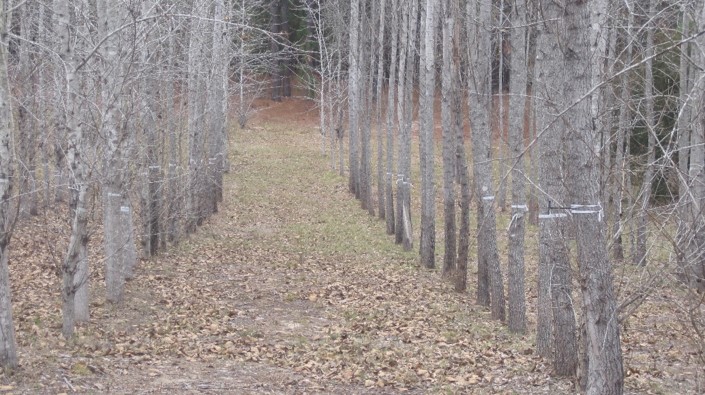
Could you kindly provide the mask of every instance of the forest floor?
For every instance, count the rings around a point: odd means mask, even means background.
[[[330,172],[320,149],[320,135],[315,128],[317,115],[307,102],[294,100],[282,103],[262,102],[270,108],[260,110],[248,129],[235,131],[231,141],[231,172],[225,177],[225,201],[218,212],[193,235],[154,259],[140,261],[134,281],[129,281],[123,305],[104,304],[100,261],[94,263],[92,319],[79,327],[75,338],[67,342],[61,338],[59,282],[54,262],[63,249],[40,241],[46,233],[46,215],[21,222],[15,234],[11,267],[15,317],[21,365],[16,371],[0,374],[0,393],[149,393],[320,394],[442,393],[563,394],[575,393],[572,381],[553,377],[547,361],[534,355],[532,330],[535,320],[531,306],[529,335],[515,336],[474,302],[474,265],[470,264],[470,290],[460,295],[439,278],[438,272],[419,268],[416,251],[404,253],[385,232],[383,222],[367,214],[347,191],[346,180]],[[677,324],[659,317],[639,320],[623,335],[628,393],[699,393],[702,378],[688,342],[675,334]],[[534,304],[534,291],[530,290],[529,306]],[[659,298],[675,297],[659,290]]]

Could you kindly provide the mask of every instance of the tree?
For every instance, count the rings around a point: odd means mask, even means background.
[[[525,302],[524,237],[525,233],[524,216],[528,210],[524,178],[524,127],[527,116],[526,112],[528,58],[527,49],[528,34],[526,1],[520,0],[515,2],[512,12],[511,59],[510,98],[510,105],[509,146],[514,163],[512,169],[512,216],[509,228],[508,293],[508,324],[510,331],[522,333],[526,330]]]
[[[565,138],[563,131],[570,122],[568,118],[555,119],[553,114],[560,114],[568,98],[559,87],[571,76],[559,72],[565,69],[559,46],[560,24],[558,7],[543,5],[541,11],[547,22],[539,25],[536,64],[536,82],[532,85],[536,96],[539,154],[539,188],[541,192],[541,213],[539,217],[539,252],[537,338],[537,354],[553,359],[554,374],[564,376],[574,376],[577,366],[577,349],[576,326],[572,300],[571,271],[566,230],[567,213],[563,210],[550,207],[568,207],[565,186],[567,181],[563,142]]]
[[[106,146],[104,152],[104,167],[105,181],[103,185],[104,223],[104,236],[106,295],[107,301],[118,302],[122,300],[124,282],[128,269],[133,266],[136,255],[132,234],[133,232],[126,179],[126,166],[130,159],[125,156],[130,151],[128,146],[132,140],[127,129],[121,126],[124,122],[120,114],[124,114],[124,105],[122,99],[126,93],[122,90],[126,83],[125,73],[128,69],[126,56],[129,56],[128,44],[119,32],[119,28],[128,22],[127,3],[101,0],[96,3],[100,35],[106,39],[101,49],[102,98],[101,135],[105,136]]]
[[[13,172],[12,151],[12,116],[11,95],[8,78],[7,63],[7,55],[8,41],[7,28],[8,16],[6,12],[6,5],[4,1],[0,1],[0,200],[0,312],[0,368],[15,368],[18,363],[16,349],[16,344],[11,301],[11,290],[8,266],[8,248],[12,233],[12,207],[10,203],[13,184],[12,179]]]
[[[349,103],[348,108],[349,132],[349,189],[356,197],[360,197],[360,172],[359,149],[358,145],[359,141],[359,122],[358,118],[360,111],[360,57],[360,47],[359,43],[360,39],[360,0],[352,0],[350,4],[351,8],[350,15],[349,56],[348,85],[348,99]]]
[[[420,106],[420,155],[421,177],[421,237],[420,246],[421,264],[427,268],[435,268],[435,209],[434,164],[434,132],[435,128],[434,113],[435,94],[436,90],[435,77],[436,69],[434,60],[435,56],[435,43],[436,23],[435,0],[426,0],[424,32],[424,49],[421,55],[420,76],[421,91]]]
[[[476,193],[479,198],[477,217],[478,273],[478,283],[477,298],[478,304],[491,306],[493,318],[504,321],[505,317],[505,303],[503,282],[496,242],[496,217],[493,202],[495,198],[493,194],[490,116],[492,112],[491,69],[492,58],[490,40],[490,29],[492,25],[491,2],[487,0],[481,0],[476,2],[468,2],[466,12],[467,33],[470,52],[470,61],[468,77],[469,101],[473,147],[473,163]]]
[[[655,0],[649,0],[646,12],[647,17],[649,21],[646,27],[647,33],[645,50],[644,87],[644,99],[645,107],[643,115],[646,127],[647,136],[647,155],[640,194],[641,198],[641,206],[639,212],[636,235],[636,249],[633,257],[634,263],[641,266],[646,265],[647,261],[647,234],[648,211],[652,194],[652,181],[654,177],[654,172],[656,156],[656,126],[654,110],[654,93],[653,58],[655,50],[654,45],[654,34],[656,29],[655,12]]]
[[[460,77],[460,29],[458,3],[452,0],[446,0],[443,4],[443,52],[441,108],[443,146],[443,190],[445,245],[445,251],[442,272],[444,276],[452,275],[455,291],[460,292],[465,291],[467,279],[467,265],[469,250],[470,221],[470,188],[465,147],[465,134],[463,126],[463,83]],[[460,199],[459,228],[456,224],[456,201],[455,184],[460,184]]]
[[[205,92],[207,91],[206,81],[204,77],[206,74],[205,55],[207,44],[207,8],[204,0],[195,0],[192,6],[192,16],[189,34],[188,61],[188,122],[189,144],[189,186],[187,200],[187,210],[186,233],[193,233],[205,218],[204,207],[204,199],[206,172],[205,147],[206,139],[204,114],[206,110]]]
[[[443,34],[442,42],[443,46],[441,105],[442,132],[443,182],[444,231],[445,249],[442,272],[443,276],[449,276],[456,270],[457,248],[455,194],[455,181],[457,169],[456,158],[456,134],[451,104],[451,98],[458,82],[454,74],[454,40],[455,24],[453,3],[449,0],[444,0],[443,5],[443,18],[442,22]]]
[[[390,29],[391,41],[391,51],[389,65],[389,77],[387,85],[386,137],[386,150],[387,154],[386,161],[385,194],[385,210],[386,228],[387,234],[391,235],[395,234],[394,188],[394,182],[396,179],[394,176],[394,132],[395,134],[394,122],[397,97],[396,95],[397,73],[397,67],[398,63],[397,58],[399,46],[399,17],[398,6],[399,0],[392,0],[391,8],[392,16]]]
[[[387,8],[385,0],[380,0],[378,13],[379,15],[377,41],[378,50],[376,54],[377,69],[376,82],[376,91],[375,95],[376,103],[377,152],[377,187],[378,215],[380,219],[385,219],[386,215],[386,197],[385,193],[386,177],[384,177],[384,131],[382,123],[383,118],[382,105],[383,99],[382,94],[382,90],[384,78],[384,68],[385,64],[384,57],[385,24]],[[386,111],[391,111],[389,106]],[[393,150],[387,150],[391,154]]]
[[[68,136],[67,151],[67,162],[71,169],[69,186],[71,191],[70,210],[72,216],[69,246],[61,268],[62,276],[62,315],[63,319],[62,334],[67,338],[72,337],[75,326],[77,306],[76,296],[81,287],[87,287],[88,275],[87,263],[88,225],[87,199],[89,194],[88,172],[86,147],[87,142],[82,121],[84,107],[81,102],[83,88],[82,77],[79,73],[85,64],[79,45],[81,41],[75,38],[79,35],[86,37],[87,23],[82,16],[87,14],[88,5],[84,0],[74,5],[81,12],[77,12],[75,23],[71,24],[68,0],[56,0],[54,8],[57,34],[59,42],[59,55],[63,63],[63,78],[62,107],[65,111],[62,115],[62,127]]]
[[[397,193],[397,207],[395,231],[395,242],[402,244],[405,251],[409,251],[413,246],[412,238],[411,207],[411,179],[410,175],[411,165],[412,92],[413,88],[414,74],[412,57],[414,52],[417,26],[418,0],[406,0],[407,7],[400,7],[402,13],[400,39],[400,48],[397,87],[397,110],[399,137],[398,173],[396,182],[398,186]]]
[[[624,381],[616,300],[613,289],[612,270],[608,255],[599,189],[599,172],[597,159],[593,150],[601,132],[595,119],[599,114],[595,111],[600,93],[592,88],[603,81],[604,75],[600,62],[604,55],[607,6],[607,0],[602,0],[590,5],[581,1],[570,1],[562,11],[554,5],[546,7],[544,15],[550,17],[563,15],[564,23],[557,37],[564,46],[560,54],[560,64],[567,73],[563,86],[567,95],[565,103],[576,103],[564,112],[567,143],[566,151],[570,177],[569,184],[573,222],[576,227],[577,255],[586,332],[588,368],[587,375],[587,394],[622,394]],[[591,93],[584,99],[587,92]]]

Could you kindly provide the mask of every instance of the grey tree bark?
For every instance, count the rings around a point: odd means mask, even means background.
[[[689,283],[701,293],[705,292],[705,248],[705,222],[703,218],[705,194],[705,114],[701,111],[694,111],[693,116],[694,120],[691,134],[689,179],[691,184],[690,189],[691,201],[689,205],[690,210],[689,227],[689,235],[686,266],[686,277]],[[702,52],[702,48],[705,48],[705,35],[699,35],[695,41],[695,47],[700,48],[693,51],[694,86],[692,91],[695,96],[694,109],[702,109],[705,105],[705,71],[705,56]],[[705,1],[700,6],[698,22],[698,29],[702,29],[704,24],[705,10]]]
[[[356,197],[360,197],[360,170],[359,149],[358,145],[359,139],[359,128],[360,96],[360,48],[359,44],[360,26],[360,0],[353,0],[349,3],[351,8],[350,15],[349,52],[348,57],[349,70],[348,71],[348,94],[349,148],[349,189]]]
[[[20,182],[19,186],[21,204],[20,209],[20,215],[37,215],[36,149],[39,138],[38,134],[39,116],[39,97],[37,93],[40,89],[38,84],[39,64],[37,53],[32,46],[38,42],[39,24],[43,22],[38,18],[39,14],[38,3],[30,2],[21,5],[16,12],[20,15],[19,21],[20,31],[19,35],[24,38],[18,44],[19,65],[17,72],[20,88],[16,98],[18,102],[17,111],[17,121],[19,148],[19,163],[18,170]]]
[[[382,107],[383,99],[382,95],[384,83],[384,67],[385,63],[384,58],[385,23],[387,10],[385,0],[381,0],[379,4],[379,15],[377,39],[377,49],[376,60],[377,64],[376,87],[376,91],[375,95],[376,101],[376,117],[375,115],[377,134],[377,191],[378,215],[380,219],[385,219],[386,215],[386,197],[385,193],[386,179],[384,175],[384,142],[383,115]],[[387,107],[388,112],[391,107]],[[389,150],[387,152],[391,153],[393,151]]]
[[[567,213],[563,210],[549,209],[549,207],[567,207],[565,185],[567,181],[565,169],[563,142],[565,137],[563,131],[571,121],[567,118],[554,119],[555,114],[559,114],[568,99],[560,88],[569,77],[560,71],[565,69],[560,47],[561,23],[559,17],[561,11],[559,6],[552,3],[542,5],[541,13],[548,22],[540,24],[537,43],[536,78],[533,88],[537,97],[536,106],[539,137],[539,187],[542,192],[540,205],[542,212],[539,216],[539,253],[537,339],[537,354],[553,359],[554,373],[561,376],[571,376],[575,374],[577,365],[577,347],[575,318],[572,301],[571,272],[566,231]]]
[[[86,142],[83,129],[80,98],[81,87],[78,72],[83,60],[77,48],[75,31],[85,32],[85,22],[80,16],[87,14],[87,4],[83,1],[73,5],[80,8],[75,23],[71,24],[68,0],[56,0],[54,8],[57,35],[59,43],[58,53],[65,65],[63,80],[63,105],[65,109],[62,126],[68,136],[67,161],[71,169],[70,186],[72,196],[70,205],[72,215],[71,232],[68,250],[61,268],[62,276],[62,333],[67,339],[73,335],[76,318],[76,294],[80,286],[87,286],[88,278],[86,248],[88,241],[87,226],[88,220],[87,199],[89,192],[89,185],[87,181],[88,170],[84,158]]]
[[[127,15],[126,3],[122,2],[99,0],[97,6],[99,34],[103,37],[107,37],[101,49],[102,61],[101,65],[102,83],[102,111],[101,135],[105,136],[104,167],[105,181],[103,185],[103,205],[106,299],[111,302],[118,302],[122,300],[125,276],[127,249],[136,247],[129,244],[130,236],[127,232],[132,232],[132,227],[123,227],[121,223],[124,215],[123,198],[127,193],[124,180],[127,161],[123,152],[128,142],[125,128],[121,127],[122,122],[121,115],[123,111],[122,98],[124,94],[125,74],[127,68],[123,62],[125,43],[121,41],[121,35],[112,33],[126,21]]]
[[[11,94],[8,80],[7,57],[7,22],[6,5],[4,1],[0,0],[0,228],[0,350],[0,368],[16,368],[18,363],[15,334],[12,310],[12,299],[8,265],[9,245],[11,237],[12,207],[10,203],[13,184],[12,141],[12,115]]]
[[[395,234],[394,182],[396,178],[394,175],[394,138],[395,128],[394,121],[396,113],[397,90],[396,87],[398,79],[397,73],[399,40],[399,13],[398,6],[399,0],[392,0],[391,8],[392,18],[390,27],[391,43],[391,51],[389,65],[389,78],[387,86],[386,138],[386,150],[387,154],[386,158],[385,199],[385,210],[386,228],[387,234],[391,235]]]
[[[623,70],[620,75],[620,85],[621,85],[615,156],[615,170],[612,183],[614,187],[613,198],[615,215],[612,222],[613,226],[611,234],[613,249],[613,258],[621,262],[624,258],[623,234],[624,218],[624,196],[627,174],[629,174],[629,161],[627,161],[628,153],[625,146],[631,138],[631,112],[629,100],[631,100],[630,79],[630,70]],[[630,0],[625,0],[627,11],[626,33],[625,31],[626,43],[624,54],[623,67],[627,67],[632,63],[633,51],[632,31],[634,15],[631,9]]]
[[[505,317],[505,302],[503,281],[497,248],[496,233],[496,218],[493,192],[490,118],[492,110],[490,36],[492,23],[491,2],[487,0],[481,0],[476,2],[468,2],[466,19],[470,52],[470,63],[468,80],[470,114],[473,145],[473,163],[476,193],[479,199],[477,216],[478,276],[477,303],[481,305],[490,306],[493,318],[504,321]]]
[[[647,261],[648,211],[650,204],[655,163],[656,133],[656,126],[654,110],[654,92],[653,62],[652,58],[655,52],[654,43],[654,35],[657,25],[654,19],[656,5],[654,0],[650,0],[648,4],[647,17],[649,21],[646,27],[647,33],[645,50],[644,87],[644,99],[645,107],[643,115],[648,135],[647,155],[640,193],[641,201],[636,234],[636,250],[633,256],[634,264],[641,266],[646,265]]]
[[[567,2],[565,9],[561,10],[565,24],[559,31],[560,42],[564,44],[560,66],[568,72],[563,85],[567,103],[577,103],[563,114],[567,121],[567,148],[570,179],[571,207],[577,238],[577,255],[583,302],[583,314],[585,322],[588,361],[587,382],[587,394],[623,394],[624,379],[616,301],[613,289],[612,268],[608,255],[599,189],[599,167],[596,154],[599,150],[599,123],[595,120],[599,115],[595,103],[599,101],[599,91],[593,90],[588,100],[582,100],[585,94],[603,80],[600,62],[604,55],[607,5],[607,0],[603,0],[590,4],[580,1]],[[544,15],[557,15],[551,12]]]
[[[444,0],[443,4],[442,39],[443,56],[442,75],[441,106],[442,133],[443,181],[444,232],[445,250],[442,271],[444,277],[452,275],[456,271],[457,248],[456,204],[455,183],[457,166],[456,161],[456,132],[454,127],[451,98],[453,94],[453,90],[457,88],[457,82],[454,78],[454,34],[455,30],[454,5],[450,0]]]
[[[206,44],[204,35],[206,22],[202,17],[206,16],[206,5],[203,0],[196,0],[193,4],[191,13],[194,17],[191,21],[188,51],[188,110],[189,158],[189,186],[187,192],[186,233],[193,233],[204,219],[204,211],[205,173],[205,127],[204,120],[206,83],[204,78],[205,72],[204,60]]]
[[[424,28],[424,44],[420,65],[421,73],[419,81],[421,86],[420,110],[420,155],[421,177],[421,231],[420,250],[421,264],[427,268],[435,268],[435,191],[434,168],[434,132],[435,128],[434,115],[434,107],[436,86],[435,79],[436,68],[435,63],[436,5],[436,0],[426,0],[426,12]]]
[[[526,2],[522,0],[517,0],[514,4],[512,12],[511,54],[510,105],[509,145],[512,161],[512,216],[508,232],[509,248],[508,271],[508,325],[510,330],[517,333],[523,333],[526,329],[524,246],[525,227],[524,216],[528,209],[526,197],[524,166],[524,134],[527,104],[527,73],[528,69],[527,54],[527,38],[528,34]]]

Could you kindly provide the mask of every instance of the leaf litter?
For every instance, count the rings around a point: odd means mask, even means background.
[[[65,228],[60,212],[22,221],[12,244],[11,276],[21,367],[0,377],[0,393],[164,393],[339,393],[343,394],[412,393],[531,393],[540,394],[575,393],[572,381],[553,377],[548,362],[533,354],[532,337],[512,335],[501,324],[491,320],[488,312],[473,304],[473,289],[459,295],[434,272],[418,268],[415,252],[405,253],[385,234],[383,223],[367,215],[347,192],[344,180],[327,172],[326,160],[320,157],[316,133],[267,122],[261,128],[237,132],[230,173],[226,179],[225,204],[196,234],[155,258],[139,262],[135,279],[128,283],[123,305],[104,304],[100,260],[100,229],[91,240],[92,288],[91,321],[78,326],[76,338],[64,342],[60,334],[60,301],[56,262],[64,248]],[[627,353],[627,387],[637,393],[659,393],[659,388],[684,389],[640,366],[653,361],[638,362],[639,355]],[[625,350],[640,347],[629,337],[625,338]]]

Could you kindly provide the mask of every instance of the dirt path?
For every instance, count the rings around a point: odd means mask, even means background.
[[[211,393],[264,394],[497,393],[571,394],[571,382],[553,378],[543,360],[534,356],[531,338],[511,335],[471,301],[474,290],[459,296],[438,278],[438,274],[417,268],[416,252],[403,253],[384,232],[384,225],[361,210],[345,189],[346,181],[330,173],[320,153],[318,134],[304,122],[275,123],[262,116],[258,127],[238,132],[232,141],[231,170],[226,179],[226,199],[220,212],[188,240],[155,259],[141,264],[135,280],[129,283],[125,305],[111,306],[96,301],[92,306],[93,320],[79,328],[77,339],[66,344],[59,336],[57,279],[43,274],[40,259],[12,279],[24,289],[15,297],[22,367],[11,377],[1,376],[0,393]],[[101,300],[102,290],[97,286],[94,299]],[[100,271],[95,272],[94,284],[100,284]]]

